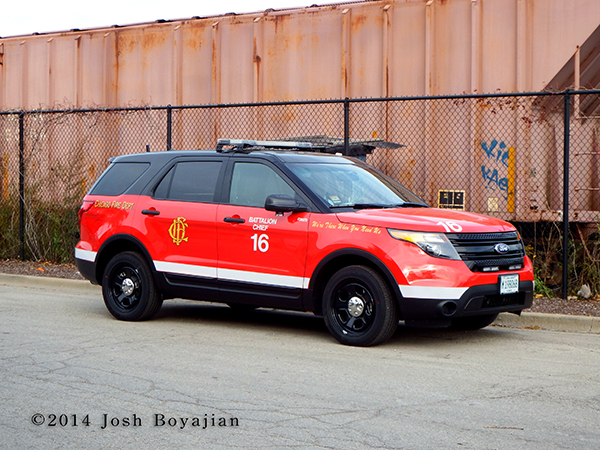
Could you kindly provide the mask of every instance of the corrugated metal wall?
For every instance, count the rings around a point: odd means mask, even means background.
[[[390,0],[352,3],[241,15],[231,15],[122,27],[24,36],[0,39],[0,109],[54,107],[58,105],[69,107],[227,103],[279,101],[291,100],[455,94],[463,92],[518,92],[542,90],[600,23],[600,2],[596,0]]]
[[[544,89],[600,24],[600,0],[391,0],[352,3],[241,15],[234,15],[112,28],[0,39],[0,110],[51,108],[221,104],[341,98],[371,98],[472,93],[537,91]],[[466,99],[454,101],[375,102],[365,109],[353,104],[349,126],[351,138],[377,137],[407,145],[401,153],[380,152],[369,161],[401,181],[435,206],[439,189],[465,191],[467,209],[521,221],[561,220],[563,119],[560,110],[532,101]],[[214,145],[216,138],[279,138],[298,135],[298,129],[316,130],[316,134],[340,135],[341,116],[318,114],[288,105],[254,118],[255,109],[239,109],[237,135],[223,134],[226,127],[219,111],[206,111],[203,133],[186,111],[175,114],[172,132],[174,149]],[[597,156],[598,140],[597,118],[576,120],[570,130],[580,138],[571,145],[578,169],[570,191],[578,203],[576,221],[594,222],[600,207],[600,185]],[[126,150],[132,133],[143,134],[153,149],[161,147],[162,125],[130,125],[128,116],[107,117],[93,121],[108,141],[111,156]],[[48,168],[57,155],[92,145],[76,135],[53,132],[42,140],[48,150]],[[0,153],[7,157],[15,127],[1,129]]]

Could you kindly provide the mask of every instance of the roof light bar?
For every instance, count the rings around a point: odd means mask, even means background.
[[[313,144],[309,142],[276,141],[264,141],[240,139],[218,139],[217,144],[217,150],[223,150],[223,146],[232,146],[239,150],[251,147],[276,148],[305,149],[313,149]]]

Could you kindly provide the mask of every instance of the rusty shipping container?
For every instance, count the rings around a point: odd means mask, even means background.
[[[200,18],[0,38],[0,110],[52,108],[222,104],[340,98],[429,96],[464,93],[523,92],[586,85],[585,80],[597,80],[597,57],[600,40],[600,2],[596,0],[392,0],[355,2]],[[544,113],[544,106],[533,102],[518,104],[472,101],[446,105],[412,102],[398,109],[384,103],[369,111],[369,120],[352,117],[351,132],[353,138],[379,137],[408,146],[391,157],[387,152],[376,152],[369,161],[392,174],[435,206],[439,202],[439,191],[465,191],[465,208],[514,220],[560,220],[561,192],[551,187],[562,174],[555,167],[562,150],[560,116]],[[574,220],[593,221],[600,207],[594,188],[600,185],[591,150],[597,147],[599,129],[597,119],[575,121],[571,130],[585,137],[572,148],[585,159],[573,195],[578,198],[578,212]],[[297,112],[278,121],[273,138],[291,135],[294,123],[320,120],[320,134],[335,134],[338,125]],[[195,131],[185,124],[175,127],[173,141],[195,147],[212,147],[217,137],[246,137],[218,135],[219,115],[213,115],[215,135],[189,140]],[[122,119],[116,118],[97,125],[113,131],[109,152],[117,154],[125,138],[115,131]],[[51,170],[53,153],[65,148],[65,136],[58,147],[51,137],[41,144],[48,156],[41,164]],[[102,168],[90,161],[83,170],[92,178]],[[417,124],[411,127],[389,127],[389,122],[402,120]],[[466,166],[467,171],[447,170]]]

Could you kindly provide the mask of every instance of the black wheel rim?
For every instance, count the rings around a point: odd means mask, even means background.
[[[372,294],[366,287],[359,283],[351,282],[340,286],[335,292],[333,300],[333,317],[336,323],[344,333],[351,334],[362,334],[369,330],[374,320],[375,306]]]
[[[139,304],[141,296],[141,286],[140,275],[136,269],[127,265],[123,265],[114,268],[111,275],[110,283],[110,287],[113,300],[116,306],[123,311],[131,311]]]

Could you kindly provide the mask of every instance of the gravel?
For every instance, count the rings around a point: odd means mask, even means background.
[[[0,260],[0,273],[33,276],[61,278],[85,280],[77,270],[76,266],[72,264],[56,264],[44,262],[23,261],[13,260]],[[589,316],[600,317],[600,300],[598,297],[586,300],[575,297],[571,297],[567,300],[556,298],[536,297],[532,307],[526,311],[544,313]]]
[[[76,266],[72,264],[56,264],[43,262],[8,260],[0,260],[0,273],[9,274],[48,277],[74,279],[85,280],[79,273]]]

